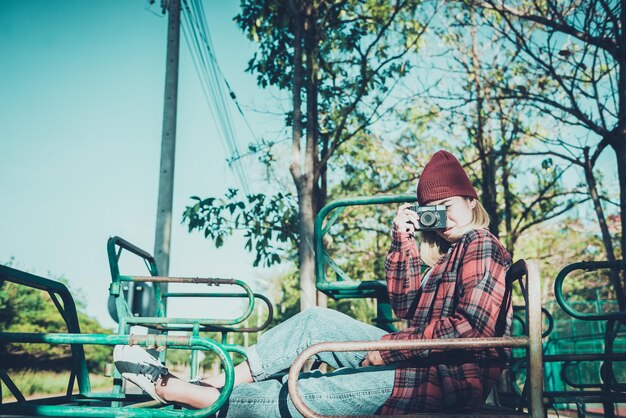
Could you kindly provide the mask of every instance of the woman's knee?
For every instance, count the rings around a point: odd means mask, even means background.
[[[334,310],[327,308],[314,306],[307,309],[301,313],[308,322],[315,324],[324,324],[336,320],[337,316],[341,314]]]

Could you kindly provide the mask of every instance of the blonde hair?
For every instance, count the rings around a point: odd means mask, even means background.
[[[443,255],[447,252],[452,244],[441,237],[434,231],[423,231],[421,234],[422,238],[420,242],[420,259],[426,264],[431,267],[435,265]],[[487,228],[490,222],[490,217],[478,199],[474,199],[476,204],[472,210],[472,220],[466,225],[454,230],[454,232],[451,236],[455,241],[471,230]],[[472,198],[465,198],[470,200]]]

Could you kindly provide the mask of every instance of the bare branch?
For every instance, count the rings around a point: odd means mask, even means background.
[[[507,6],[502,2],[496,2],[492,0],[475,0],[475,4],[483,8],[497,11],[501,16],[510,15],[523,20],[534,22],[562,33],[570,35],[584,42],[605,50],[611,54],[616,59],[619,55],[619,49],[617,43],[616,38],[600,37],[593,36],[587,32],[581,31],[566,23],[562,15],[560,20],[556,21],[547,17],[533,14]]]

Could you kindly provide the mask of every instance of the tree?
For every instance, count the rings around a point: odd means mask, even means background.
[[[333,2],[322,0],[243,0],[241,12],[235,19],[251,40],[259,43],[259,52],[251,59],[248,70],[258,74],[258,84],[263,87],[274,86],[291,92],[292,106],[286,117],[286,124],[292,128],[292,157],[289,169],[294,183],[298,217],[297,228],[297,242],[301,292],[301,308],[316,305],[313,244],[313,225],[315,216],[328,198],[328,164],[343,149],[356,145],[357,134],[365,131],[385,113],[384,103],[398,80],[409,72],[411,63],[406,54],[416,48],[430,20],[436,12],[436,8],[425,7],[417,0],[374,1],[348,0]],[[207,199],[200,199],[200,212]]]
[[[8,332],[67,332],[65,322],[48,294],[43,291],[9,282],[5,282],[0,289],[0,322],[2,329]],[[72,352],[69,345],[28,344],[24,343],[12,343],[0,346],[0,356],[3,360],[4,366],[13,369],[31,368],[55,370],[66,369],[70,368]],[[86,345],[84,349],[88,368],[103,371],[106,363],[111,362],[112,348],[108,346]],[[101,326],[97,321],[86,314],[84,304],[80,298],[74,300],[77,305],[79,324],[83,333],[106,333],[111,331]],[[67,285],[66,279],[59,279]]]
[[[517,77],[522,68],[516,61],[515,50],[508,49],[501,34],[489,27],[471,3],[449,3],[433,28],[432,47],[422,53],[424,66],[433,70],[425,73],[423,84],[427,84],[432,73],[439,75],[415,107],[430,109],[430,113],[439,117],[441,124],[430,129],[444,131],[440,136],[447,142],[446,147],[457,152],[479,194],[480,199],[491,218],[490,231],[502,239],[510,253],[514,254],[515,244],[521,235],[531,227],[559,216],[575,207],[588,197],[579,195],[578,187],[563,184],[563,178],[567,171],[547,158],[519,156],[515,153],[521,149],[533,149],[537,141],[532,136],[533,131],[541,128],[543,119],[526,111],[524,101],[500,98],[508,88],[508,81]],[[526,85],[532,80],[523,80]]]
[[[551,151],[560,157],[580,166],[583,170],[602,233],[604,246],[609,261],[616,260],[593,170],[598,160],[607,147],[615,152],[620,190],[620,210],[622,215],[626,209],[626,84],[626,35],[623,28],[626,23],[622,2],[601,0],[584,0],[576,1],[546,0],[538,2],[503,2],[491,0],[472,2],[483,8],[485,17],[489,18],[493,27],[515,47],[518,61],[523,64],[527,77],[536,82],[524,88],[513,84],[504,98],[524,101],[541,113],[549,116],[558,123],[571,128],[570,133],[583,139],[572,141],[553,137],[549,139],[566,149],[562,152]],[[626,309],[626,298],[617,272],[612,273],[621,309]],[[622,223],[621,248],[625,248],[626,234]]]

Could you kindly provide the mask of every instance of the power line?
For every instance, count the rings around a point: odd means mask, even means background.
[[[183,33],[202,87],[203,93],[211,111],[212,118],[220,133],[220,137],[226,153],[230,155],[229,165],[234,172],[245,193],[249,194],[250,189],[245,168],[239,159],[241,155],[239,148],[229,107],[226,102],[226,93],[223,86],[228,87],[229,95],[234,101],[253,135],[254,134],[237,101],[235,95],[220,69],[213,51],[214,50],[201,1],[197,0],[183,0]]]

